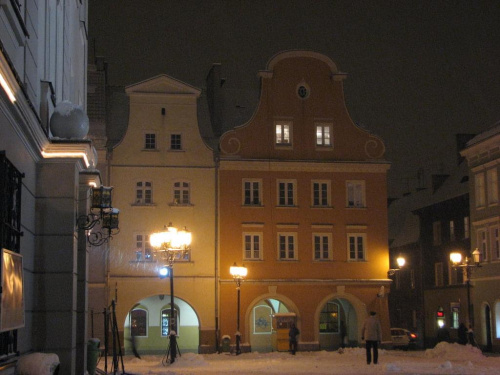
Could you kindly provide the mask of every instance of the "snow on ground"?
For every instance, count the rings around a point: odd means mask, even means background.
[[[225,353],[204,355],[189,353],[181,353],[174,363],[164,366],[162,362],[163,356],[143,356],[139,359],[132,356],[123,356],[124,366],[119,365],[117,374],[153,375],[246,375],[280,374],[293,375],[338,374],[366,375],[381,374],[397,375],[402,374],[412,375],[423,374],[478,374],[483,375],[500,374],[500,357],[485,357],[480,350],[469,345],[463,346],[455,343],[451,344],[442,342],[438,344],[435,348],[421,351],[379,350],[379,364],[366,365],[365,348],[346,348],[343,353],[322,351],[310,352],[299,352],[294,356],[285,352],[261,353],[254,352],[242,354],[238,356]],[[108,357],[108,373],[112,373],[111,359]],[[104,370],[104,360],[100,359],[98,367]]]

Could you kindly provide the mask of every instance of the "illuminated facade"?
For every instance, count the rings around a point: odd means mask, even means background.
[[[134,335],[138,350],[143,353],[165,353],[168,345],[168,323],[170,315],[169,279],[160,278],[159,271],[165,264],[163,260],[157,257],[149,241],[149,235],[160,230],[170,223],[181,229],[185,227],[194,234],[190,251],[176,259],[173,267],[175,284],[174,295],[174,304],[178,328],[178,343],[180,351],[215,351],[215,169],[212,149],[203,142],[198,126],[197,113],[197,101],[202,91],[166,75],[161,75],[129,86],[125,90],[130,100],[128,127],[121,141],[108,155],[110,166],[110,183],[114,188],[114,202],[120,209],[120,234],[113,239],[110,248],[107,273],[108,301],[117,300],[116,313],[120,335],[124,336],[125,350],[130,353],[130,336]]]
[[[389,269],[386,176],[389,165],[384,158],[385,148],[381,139],[355,125],[350,118],[344,102],[343,81],[346,77],[328,57],[312,52],[292,51],[278,54],[271,59],[266,70],[260,73],[261,85],[260,103],[251,120],[221,135],[218,197],[219,205],[220,334],[234,337],[236,330],[236,291],[229,270],[234,263],[248,267],[248,275],[241,287],[241,329],[243,350],[264,351],[279,350],[280,323],[295,318],[300,331],[299,350],[333,349],[339,347],[345,331],[345,342],[352,345],[361,343],[361,326],[370,309],[377,311],[383,327],[383,341],[390,341],[387,296],[390,284],[386,274]]]

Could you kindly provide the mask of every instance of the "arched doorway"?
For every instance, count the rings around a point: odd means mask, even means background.
[[[124,346],[126,354],[132,354],[134,344],[139,354],[164,354],[167,350],[169,343],[168,337],[170,316],[170,297],[165,295],[155,295],[137,302],[127,315],[124,326]],[[193,352],[197,353],[199,348],[199,319],[194,309],[182,299],[174,298],[174,313],[177,323],[178,344],[181,352]]]
[[[263,298],[254,304],[249,315],[249,333],[250,343],[252,351],[265,352],[277,351],[277,342],[275,322],[273,320],[273,316],[276,314],[287,313],[292,312],[291,307],[279,299],[275,298]]]
[[[356,310],[349,300],[342,298],[333,298],[326,301],[321,308],[319,315],[319,342],[321,350],[335,350],[341,347],[348,346],[356,346],[358,341],[358,319]]]

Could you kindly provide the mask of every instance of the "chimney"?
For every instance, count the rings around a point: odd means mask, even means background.
[[[226,79],[221,78],[221,63],[214,63],[208,74],[206,79],[207,87],[207,99],[210,117],[210,120],[213,132],[216,137],[220,137],[224,130],[224,117],[223,119],[224,111],[224,91],[222,87]]]

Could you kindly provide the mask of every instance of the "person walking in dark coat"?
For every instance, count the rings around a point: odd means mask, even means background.
[[[366,340],[366,356],[367,364],[370,364],[372,360],[372,354],[371,352],[373,348],[373,363],[376,364],[378,363],[378,345],[381,341],[381,326],[379,320],[375,316],[377,312],[371,311],[369,316],[365,319],[362,330],[362,340]]]
[[[293,322],[292,323],[289,330],[289,347],[292,354],[295,355],[295,354],[297,350],[297,337],[300,333],[300,332]]]

